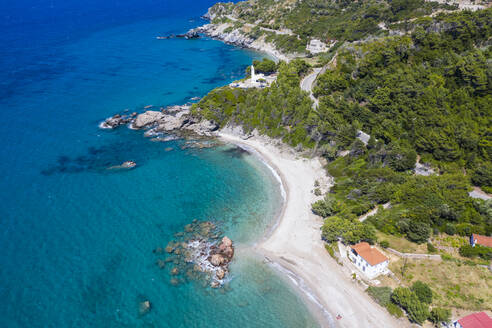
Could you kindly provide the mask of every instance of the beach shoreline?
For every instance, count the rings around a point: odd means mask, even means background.
[[[319,158],[302,158],[291,148],[274,139],[257,135],[245,137],[236,129],[225,128],[217,134],[220,140],[242,147],[253,149],[256,155],[277,174],[285,191],[285,196],[281,211],[272,226],[254,246],[254,251],[264,258],[266,263],[270,265],[297,289],[321,327],[385,327],[408,326],[408,321],[399,320],[393,317],[373,300],[353,281],[341,270],[339,266],[328,254],[321,239],[321,231],[322,219],[311,212],[311,203],[323,197],[314,195],[313,191],[315,180],[319,182],[324,192],[332,186],[332,179],[327,175]],[[335,319],[339,314],[341,319]]]

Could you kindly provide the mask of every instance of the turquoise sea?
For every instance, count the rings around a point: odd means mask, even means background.
[[[242,76],[247,65],[261,54],[239,49],[210,39],[188,40],[156,40],[155,36],[183,32],[205,22],[199,19],[213,1],[130,0],[86,1],[64,0],[20,0],[0,5],[0,170],[2,174],[0,181],[0,299],[0,327],[317,327],[315,321],[295,291],[265,263],[248,249],[272,224],[281,202],[278,183],[267,168],[253,156],[228,146],[205,149],[180,149],[182,141],[152,142],[140,132],[125,127],[112,131],[98,129],[99,121],[125,109],[141,112],[146,105],[164,106],[183,103]],[[192,280],[172,286],[169,270],[157,267],[158,256],[152,250],[164,246],[193,219],[214,221],[237,245],[237,254],[231,268],[231,279],[227,287],[214,290]],[[127,171],[113,171],[106,168],[128,160],[138,162],[138,168]],[[139,315],[139,304],[144,300],[151,301],[151,312]]]

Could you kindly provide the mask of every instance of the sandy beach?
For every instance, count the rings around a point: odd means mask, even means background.
[[[328,254],[321,239],[321,231],[322,219],[311,212],[311,203],[320,198],[313,194],[315,180],[319,181],[324,193],[331,185],[331,179],[326,175],[319,158],[308,159],[298,157],[291,148],[265,137],[255,136],[244,140],[234,131],[229,129],[219,133],[219,137],[224,141],[252,148],[274,169],[280,177],[286,193],[286,200],[278,222],[273,230],[261,241],[256,246],[256,250],[282,272],[300,289],[301,293],[318,318],[322,327],[403,327],[410,326],[407,320],[394,318],[383,308],[374,302],[339,266]],[[340,319],[335,318],[340,315]]]

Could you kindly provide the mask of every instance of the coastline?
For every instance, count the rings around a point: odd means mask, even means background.
[[[226,32],[227,28],[232,26],[228,23],[218,24],[214,24],[210,22],[210,23],[194,28],[187,33],[194,32],[201,33],[213,39],[242,48],[264,53],[278,61],[284,61],[289,62],[294,56],[284,54],[275,48],[273,44],[266,42],[264,38],[261,38],[254,40],[244,34],[237,29],[230,32]]]
[[[393,317],[373,300],[343,272],[324,248],[320,230],[322,219],[312,213],[310,209],[311,203],[320,198],[311,192],[314,187],[314,181],[318,180],[323,188],[331,188],[331,179],[325,173],[319,158],[307,159],[298,157],[291,148],[269,138],[256,135],[244,140],[238,131],[233,129],[223,129],[217,135],[222,141],[253,149],[262,160],[276,172],[280,179],[286,195],[281,211],[277,220],[263,238],[254,246],[254,250],[296,287],[322,327],[384,327],[409,326],[408,321],[400,320]],[[343,317],[339,320],[333,319],[339,314]]]

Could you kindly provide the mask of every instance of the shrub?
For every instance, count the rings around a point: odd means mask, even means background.
[[[388,241],[387,240],[383,240],[379,243],[381,247],[385,249],[389,247],[390,246]]]
[[[391,298],[396,304],[405,309],[408,314],[409,320],[416,323],[421,324],[429,317],[429,313],[427,304],[422,303],[414,292],[407,288],[402,287],[398,287],[394,290]]]
[[[491,187],[492,185],[492,164],[488,163],[484,163],[476,169],[474,173],[471,178],[472,182],[476,185],[480,186]]]
[[[450,223],[447,223],[445,227],[444,232],[448,234],[449,235],[454,235],[456,233],[456,229],[454,224]]]
[[[372,243],[376,240],[375,230],[372,225],[362,223],[357,220],[344,219],[338,216],[333,216],[326,219],[322,227],[322,238],[328,242],[333,242],[341,238],[347,243],[354,244],[362,240]]]
[[[428,285],[420,281],[417,281],[411,286],[411,290],[416,294],[418,298],[422,303],[431,304],[432,302],[432,291]]]
[[[433,308],[430,313],[429,320],[434,323],[436,327],[437,327],[439,323],[443,322],[448,323],[450,320],[451,314],[449,309],[437,308]]]
[[[428,242],[427,245],[427,249],[429,253],[433,253],[437,252],[437,250],[432,243]]]
[[[256,71],[263,73],[269,74],[275,72],[277,69],[277,64],[272,60],[265,58],[264,57],[262,61],[256,60],[252,61]]]
[[[386,308],[390,314],[398,318],[401,318],[403,315],[403,311],[395,304],[391,302],[386,305]]]
[[[322,200],[316,201],[316,202],[312,204],[312,210],[314,214],[321,216],[325,218],[332,215],[336,214],[338,211],[336,200],[331,197],[328,195]]]
[[[374,299],[382,306],[387,306],[390,302],[391,304],[391,299],[392,289],[389,287],[375,287],[371,286],[367,288],[367,290],[368,294]]]
[[[492,259],[492,248],[476,245],[474,247],[470,245],[464,245],[459,248],[459,252],[461,256],[470,258],[479,257],[488,260]]]

